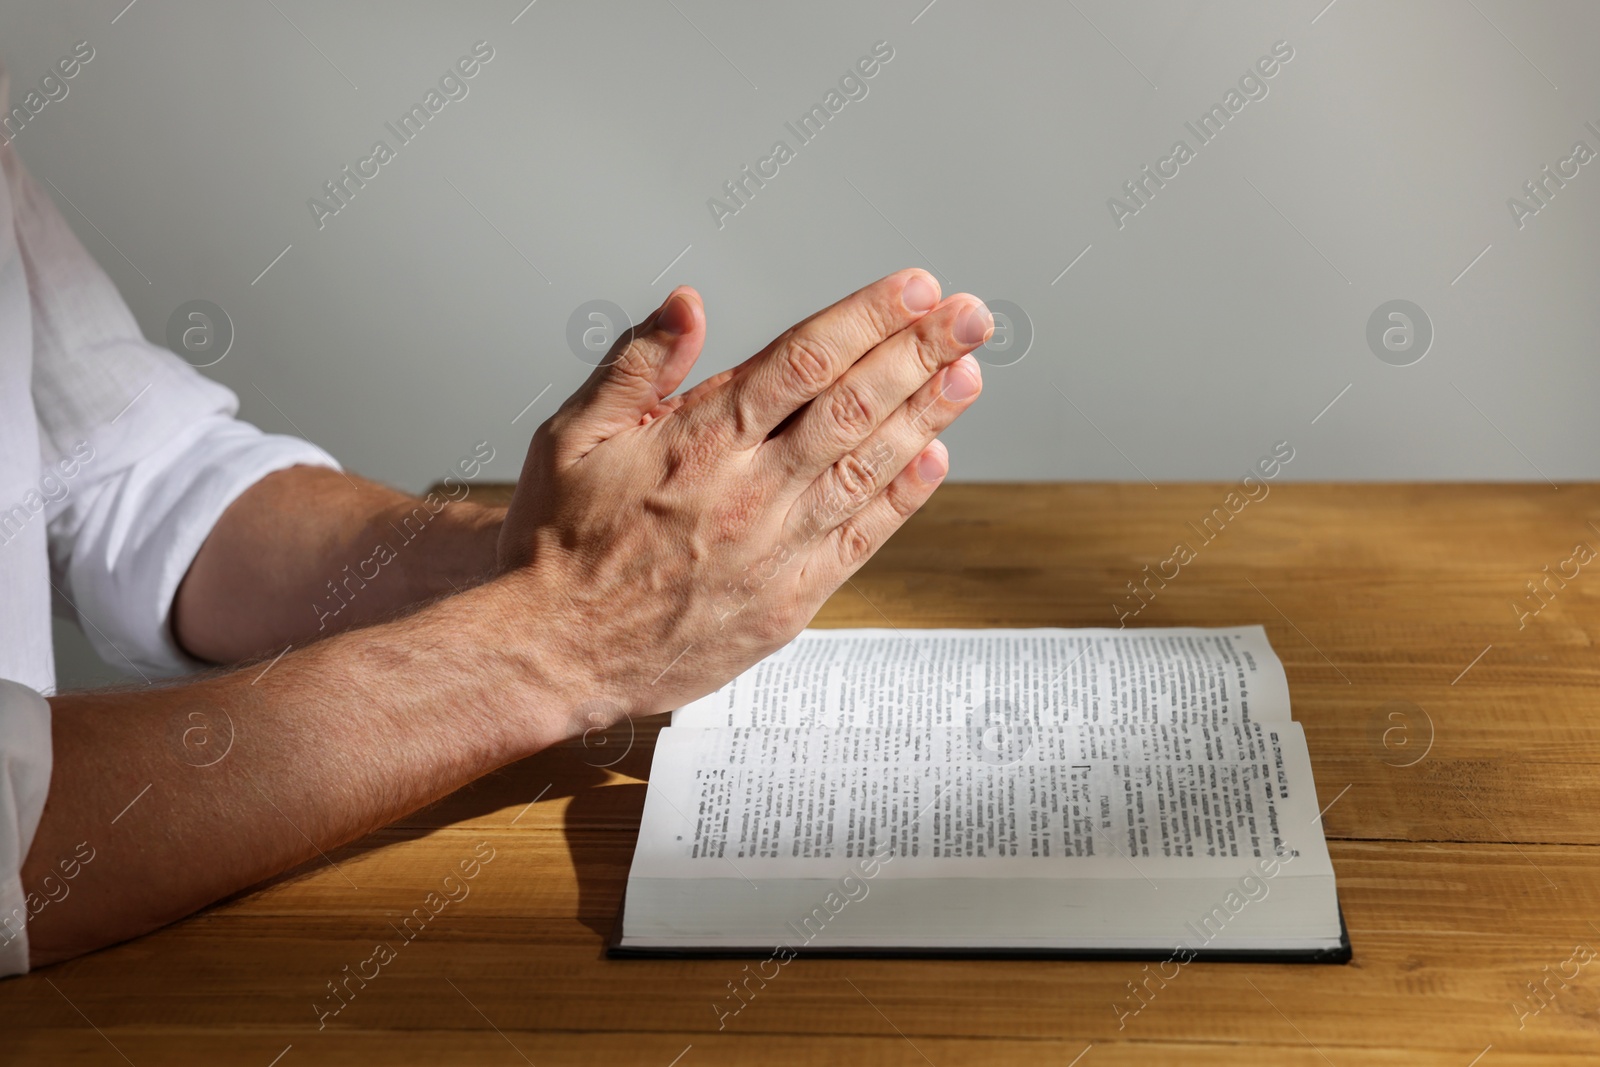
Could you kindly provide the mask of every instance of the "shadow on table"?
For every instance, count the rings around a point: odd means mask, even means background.
[[[578,919],[601,938],[601,952],[613,936],[634,851],[647,788],[640,782],[587,790],[574,796],[566,811],[565,832],[578,887]]]
[[[574,747],[570,758],[612,785],[574,790],[564,814],[563,827],[578,887],[578,919],[601,938],[601,952],[614,931],[643,812],[649,772],[659,731],[669,723],[671,717],[663,715],[613,729],[603,738],[592,736],[587,744]],[[611,774],[637,781],[619,783]]]
[[[644,804],[645,787],[657,735],[670,719],[664,714],[558,745],[498,770],[384,828],[333,851],[334,861],[357,857],[402,840],[415,840],[454,825],[503,814],[505,824],[530,829],[539,825],[535,807],[570,797],[562,822],[578,884],[580,921],[606,939],[610,936],[630,863]],[[319,856],[236,895],[242,896],[325,869],[328,859]],[[618,777],[641,780],[618,783]]]

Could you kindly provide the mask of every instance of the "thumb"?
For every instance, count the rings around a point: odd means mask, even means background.
[[[705,334],[704,310],[698,293],[692,287],[677,287],[648,319],[621,335],[593,374],[567,402],[574,442],[584,451],[637,424],[682,384],[702,350]]]

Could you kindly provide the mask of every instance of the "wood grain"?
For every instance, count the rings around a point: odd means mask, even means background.
[[[0,984],[0,1063],[270,1064],[449,1063],[837,1064],[1144,1063],[1247,1064],[1549,1064],[1600,1057],[1600,958],[1536,1003],[1526,993],[1583,947],[1600,947],[1600,655],[1600,575],[1550,583],[1536,615],[1512,606],[1581,542],[1599,547],[1600,486],[1278,484],[1204,541],[1192,525],[1222,505],[1231,485],[949,485],[818,615],[817,626],[1114,626],[1129,590],[1184,540],[1196,557],[1162,585],[1153,582],[1133,625],[1265,624],[1287,668],[1297,717],[1305,726],[1356,960],[1346,967],[1192,964],[1137,1002],[1128,988],[1147,976],[1138,963],[795,960],[717,1029],[739,961],[606,961],[602,952],[629,866],[658,720],[541,753],[331,856],[338,870],[319,862],[150,937]],[[465,899],[450,905],[410,942],[393,927],[483,841],[495,850]],[[319,1028],[316,1004],[380,942],[398,946],[395,959]]]

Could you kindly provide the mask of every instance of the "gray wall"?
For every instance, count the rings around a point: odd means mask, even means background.
[[[531,429],[587,372],[566,341],[569,316],[585,301],[604,298],[642,315],[677,281],[706,295],[712,331],[705,372],[729,366],[794,319],[893,268],[922,264],[946,285],[1017,305],[1031,322],[1031,350],[990,355],[984,400],[945,436],[960,479],[1216,479],[1237,477],[1281,439],[1295,446],[1290,479],[1578,479],[1600,475],[1595,396],[1600,159],[1586,165],[1519,227],[1506,201],[1582,141],[1599,152],[1600,72],[1589,55],[1600,28],[1594,3],[1457,2],[987,3],[953,0],[761,6],[689,0],[611,5],[564,2],[362,3],[58,0],[6,6],[0,46],[17,97],[83,39],[97,55],[16,138],[23,159],[72,201],[60,205],[156,339],[185,301],[205,298],[227,310],[237,335],[228,357],[206,371],[241,393],[244,415],[270,429],[305,433],[366,474],[419,489],[486,438],[498,449],[488,476],[513,478]],[[341,211],[318,226],[307,201],[371,147],[479,39],[495,56]],[[1368,318],[1394,298],[1420,306],[1435,334],[1421,361],[1394,367],[1368,347]],[[894,55],[809,145],[786,130],[882,39]],[[1294,53],[1208,145],[1186,130],[1280,40]],[[706,201],[783,139],[796,155],[720,229]],[[1195,155],[1120,228],[1107,201],[1183,138]]]

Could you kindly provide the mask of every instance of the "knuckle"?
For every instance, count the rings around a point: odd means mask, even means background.
[[[692,447],[703,454],[723,456],[732,448],[738,420],[708,416],[703,412],[696,411],[694,417],[687,421],[688,432],[684,435],[692,443]]]
[[[868,463],[854,452],[837,461],[834,466],[834,479],[848,507],[857,507],[877,491],[879,474],[876,464]]]
[[[637,337],[630,337],[620,340],[610,359],[610,371],[613,377],[634,379],[653,382],[655,375],[655,364],[649,343]]]
[[[942,395],[935,390],[926,396],[916,397],[911,401],[907,415],[907,422],[912,431],[925,435],[936,434],[954,419],[948,409],[949,405],[942,402]]]
[[[767,390],[751,379],[730,388],[725,402],[696,405],[691,408],[695,421],[708,426],[714,424],[726,447],[733,447],[737,442],[750,440],[757,435],[758,429],[764,433],[766,427],[762,426],[759,416],[761,401],[767,396]]]
[[[711,511],[722,509],[737,494],[722,494],[720,490],[726,474],[725,460],[728,453],[725,427],[714,424],[681,429],[665,438],[659,454],[660,472],[656,487],[672,486],[699,492],[712,485],[720,489]]]
[[[903,520],[908,518],[918,510],[922,502],[908,489],[903,487],[901,482],[894,482],[890,487],[886,495],[895,513]]]
[[[808,395],[817,395],[833,381],[835,361],[833,344],[814,333],[797,332],[789,340],[785,348],[784,364],[790,378],[797,387]]]
[[[893,288],[883,299],[866,301],[863,305],[857,320],[861,332],[871,342],[891,336],[903,326],[906,316],[903,303],[898,288]]]
[[[827,404],[829,421],[840,437],[853,442],[865,437],[878,424],[877,412],[865,393],[860,388],[841,381],[832,389]]]
[[[930,378],[940,370],[946,363],[950,350],[920,329],[916,331],[908,331],[911,335],[912,353],[925,378]]]
[[[838,536],[838,552],[840,560],[846,567],[853,567],[861,563],[871,555],[875,547],[874,539],[870,535],[859,523],[851,522],[841,527]]]
[[[740,544],[749,540],[755,530],[760,526],[762,517],[770,508],[769,494],[759,484],[741,479],[728,484],[719,479],[716,504],[703,516],[703,529],[709,542],[718,545]]]

